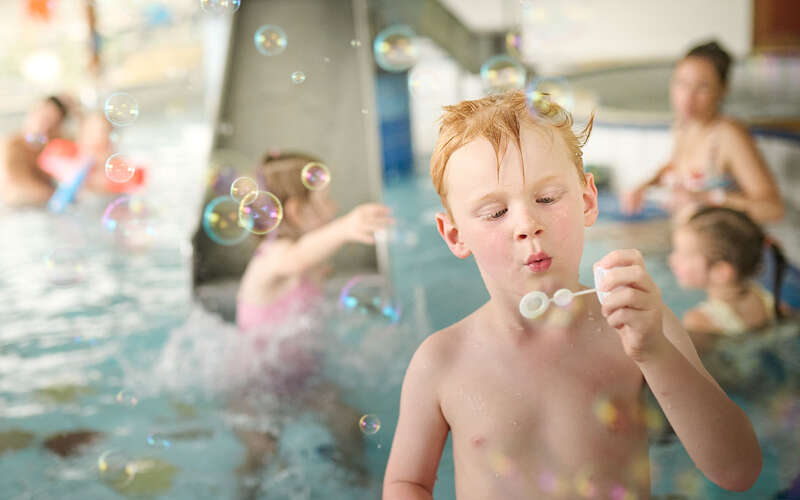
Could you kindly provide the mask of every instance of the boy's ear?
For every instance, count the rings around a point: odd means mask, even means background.
[[[471,252],[460,239],[458,229],[447,214],[442,212],[436,213],[437,230],[453,254],[460,259],[468,258],[471,254]]]
[[[598,193],[593,178],[593,174],[589,173],[585,173],[586,184],[583,188],[582,197],[584,204],[584,209],[583,213],[584,217],[584,224],[586,228],[594,224],[598,216]]]

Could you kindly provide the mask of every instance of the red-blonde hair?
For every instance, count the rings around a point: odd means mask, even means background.
[[[577,134],[572,130],[573,118],[569,112],[551,100],[548,94],[539,95],[529,103],[523,91],[515,90],[500,94],[492,95],[476,100],[467,100],[455,105],[445,106],[440,122],[439,137],[430,162],[430,174],[435,188],[448,214],[452,217],[447,199],[446,184],[444,180],[447,163],[454,152],[478,137],[485,137],[491,144],[497,157],[497,171],[499,176],[502,157],[511,139],[521,151],[521,142],[520,135],[523,125],[528,125],[552,132],[553,129],[561,135],[570,153],[570,159],[574,164],[581,183],[585,184],[581,149],[588,139],[593,123],[593,114],[585,128]]]

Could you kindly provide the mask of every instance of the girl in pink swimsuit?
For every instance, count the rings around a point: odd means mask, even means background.
[[[320,416],[337,442],[338,449],[329,451],[330,458],[363,474],[361,463],[361,437],[357,423],[361,414],[341,401],[336,387],[316,377],[320,366],[319,339],[323,332],[319,320],[322,301],[321,280],[326,260],[347,242],[374,244],[374,231],[384,228],[392,222],[389,208],[379,204],[361,204],[342,217],[335,218],[336,207],[326,187],[310,190],[302,180],[303,167],[316,159],[302,154],[283,154],[279,156],[267,155],[258,168],[259,189],[271,192],[283,205],[283,218],[279,226],[267,235],[252,257],[241,280],[237,296],[237,320],[242,342],[232,368],[247,375],[240,382],[242,396],[233,406],[247,413],[253,414],[252,396],[260,397],[267,393],[278,400],[281,413],[311,410]],[[270,431],[240,429],[236,430],[247,449],[247,457],[240,471],[250,474],[261,471],[277,449],[277,429]]]

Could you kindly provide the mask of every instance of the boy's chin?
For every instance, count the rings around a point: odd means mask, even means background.
[[[538,290],[551,295],[560,288],[568,288],[569,286],[564,279],[552,274],[547,274],[543,275],[527,277],[522,286],[523,290],[523,294],[534,290]]]

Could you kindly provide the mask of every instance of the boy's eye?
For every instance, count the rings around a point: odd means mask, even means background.
[[[485,219],[490,220],[497,219],[503,216],[508,210],[507,208],[503,208],[496,211],[483,217]]]
[[[537,203],[548,204],[554,203],[556,200],[555,196],[545,196],[537,198]]]

